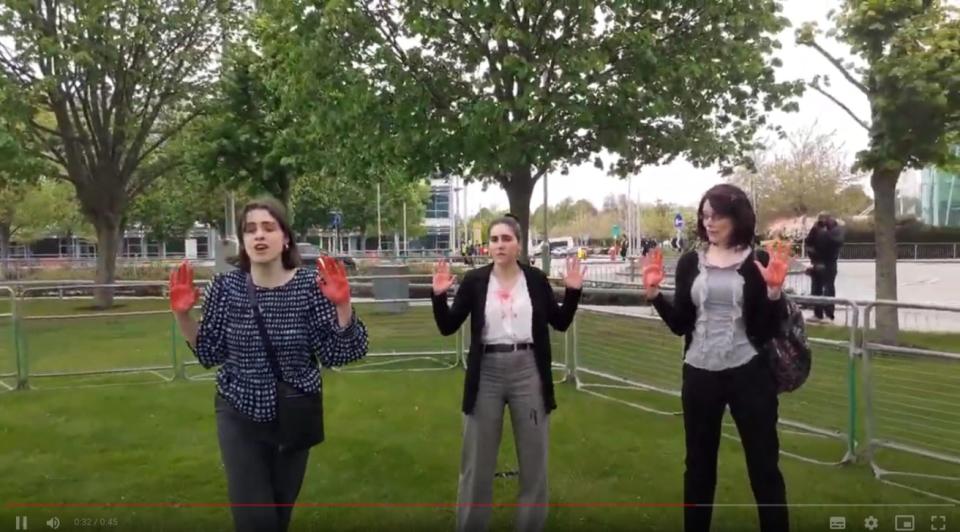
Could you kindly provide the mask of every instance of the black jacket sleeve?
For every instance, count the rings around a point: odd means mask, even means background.
[[[696,251],[684,254],[678,263],[675,278],[675,294],[672,302],[668,301],[662,292],[651,302],[660,316],[673,333],[677,335],[685,335],[693,331],[696,321],[696,308],[692,300],[691,291],[692,285],[697,273],[698,265],[698,257]]]
[[[455,295],[452,308],[448,306],[447,294],[431,294],[432,306],[434,318],[440,333],[445,336],[452,335],[458,330],[469,314],[473,305],[474,293],[474,276],[467,274],[461,283]]]

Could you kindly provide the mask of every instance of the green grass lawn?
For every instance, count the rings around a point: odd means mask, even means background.
[[[37,530],[53,514],[71,525],[76,516],[118,517],[122,530],[228,530],[229,509],[202,505],[225,502],[225,485],[216,442],[213,415],[213,382],[206,380],[165,382],[174,372],[167,370],[113,376],[31,377],[32,392],[0,393],[0,490],[0,522],[25,513]],[[462,370],[360,373],[355,370],[441,367],[455,360],[456,338],[437,335],[428,307],[415,307],[397,315],[371,305],[357,305],[371,333],[371,353],[430,352],[434,355],[385,367],[388,358],[372,356],[345,372],[326,372],[328,441],[314,450],[300,501],[307,504],[386,504],[390,507],[305,507],[296,509],[293,530],[452,529],[455,497],[459,455]],[[551,418],[551,513],[548,528],[554,530],[679,530],[681,509],[640,507],[638,503],[676,503],[682,500],[683,436],[678,399],[664,393],[590,386],[585,388],[669,414],[651,413],[564,386],[558,388],[559,411]],[[25,320],[22,326],[32,374],[172,365],[172,348],[182,360],[192,357],[181,341],[172,338],[172,322],[164,300],[121,300],[117,311],[160,311],[149,315]],[[958,421],[957,367],[888,356],[874,360],[875,398],[880,434],[952,452],[960,439],[949,439]],[[680,343],[655,321],[581,312],[577,326],[579,365],[668,390],[679,389]],[[784,456],[790,502],[797,505],[928,504],[940,501],[876,481],[866,463],[827,467]],[[799,392],[782,396],[780,417],[829,429],[846,430],[846,354],[818,346],[812,378]],[[795,530],[826,530],[829,515],[844,515],[854,522],[872,513],[890,530],[894,514],[932,515],[944,509],[796,506],[791,515]],[[723,439],[717,504],[748,504],[753,502],[738,441]],[[842,439],[816,437],[783,427],[782,447],[791,453],[828,462],[840,460],[846,447]],[[915,472],[957,473],[957,468],[886,449],[877,455],[885,468]],[[28,317],[92,313],[85,300],[32,300],[20,310]],[[20,509],[9,503],[174,503],[201,505],[176,508]],[[755,530],[755,510],[746,505],[718,507],[713,530]],[[9,324],[0,325],[0,374],[15,368]],[[896,477],[900,481],[956,497],[958,483]],[[507,472],[517,467],[507,422],[499,469]],[[516,477],[497,479],[497,503],[511,503],[516,493]],[[494,530],[510,530],[513,509],[501,508],[495,511]],[[564,360],[564,336],[553,334],[555,360]],[[958,350],[957,338],[918,338]],[[608,380],[580,373],[584,384],[614,384]],[[811,336],[843,335],[843,330],[815,328]],[[206,373],[201,367],[190,367],[191,376]]]

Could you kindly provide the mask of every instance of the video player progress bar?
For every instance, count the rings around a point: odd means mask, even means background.
[[[258,503],[242,504],[232,504],[228,502],[206,503],[174,502],[150,503],[33,503],[7,502],[5,508],[152,508],[227,507],[233,506],[242,507],[352,508],[446,508],[459,506],[457,502],[447,503],[316,503],[304,502],[288,504]],[[558,508],[572,508],[579,507],[588,508],[611,507],[660,508],[682,508],[686,506],[696,506],[682,503],[607,502],[572,503],[557,502],[541,504],[502,503],[479,504],[475,506],[496,507],[543,506]],[[792,508],[960,508],[959,504],[947,503],[792,503],[785,505],[763,504],[762,507],[785,506]],[[757,507],[757,503],[716,503],[709,506],[720,508],[727,507]]]

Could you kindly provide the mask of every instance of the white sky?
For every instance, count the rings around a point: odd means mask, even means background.
[[[838,71],[814,50],[794,44],[794,31],[805,21],[818,21],[823,30],[829,27],[826,17],[829,10],[840,8],[841,0],[783,0],[783,14],[791,21],[792,27],[786,29],[780,36],[782,46],[777,55],[783,60],[783,66],[778,72],[779,79],[810,79],[817,74],[828,74],[832,85],[830,92],[853,109],[861,117],[869,117],[868,103],[861,93],[844,81]],[[696,169],[685,161],[679,159],[670,165],[646,168],[632,178],[631,196],[642,202],[661,201],[695,206],[704,190],[721,181],[715,169]],[[816,123],[817,131],[835,131],[837,140],[843,143],[851,164],[856,152],[866,147],[868,140],[867,132],[834,104],[818,93],[808,89],[798,101],[800,109],[797,113],[779,113],[770,119],[790,132]],[[608,194],[627,194],[628,181],[610,177],[588,163],[571,170],[567,177],[557,173],[548,175],[548,198],[550,205],[558,203],[567,197],[587,199],[599,207]],[[498,186],[491,186],[483,193],[479,184],[472,184],[467,187],[466,200],[469,216],[482,207],[495,205],[506,210],[509,203],[505,193]],[[825,48],[845,62],[852,59],[844,45],[827,42]],[[534,188],[531,210],[541,205],[543,200],[542,179]]]

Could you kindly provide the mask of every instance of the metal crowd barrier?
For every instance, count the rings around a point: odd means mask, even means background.
[[[809,380],[797,391],[780,396],[780,432],[842,442],[842,457],[830,459],[834,446],[816,444],[817,453],[807,452],[805,443],[796,450],[781,446],[785,455],[817,464],[840,465],[866,457],[879,480],[956,502],[958,498],[937,493],[956,492],[960,478],[960,382],[960,307],[952,307],[892,302],[856,302],[848,299],[790,295],[791,299],[804,306],[835,304],[838,327],[823,328],[823,335],[807,338],[813,351],[813,368]],[[603,307],[581,306],[572,330],[573,340],[567,371],[578,390],[650,412],[667,415],[679,415],[683,340],[673,335],[649,306]],[[870,339],[876,334],[871,315],[876,306],[894,306],[901,309],[901,345],[885,345]],[[896,469],[881,467],[881,450],[891,450],[931,461],[927,470],[895,460]],[[899,477],[950,483],[947,488],[908,485],[888,479]],[[923,318],[902,316],[909,310],[923,311]],[[935,345],[905,347],[903,343],[925,341]],[[636,293],[637,287],[606,292]],[[931,316],[935,311],[949,316]]]
[[[20,376],[20,369],[22,362],[19,355],[16,316],[16,303],[14,291],[10,288],[5,286],[0,286],[0,295],[5,295],[6,305],[6,312],[0,312],[0,331],[3,331],[0,335],[0,392],[15,390]]]
[[[333,369],[339,372],[432,371],[459,368],[462,359],[463,327],[451,337],[444,337],[436,333],[429,299],[400,298],[392,299],[358,300],[353,303],[359,318],[366,324],[369,337],[368,353],[364,360]],[[424,334],[425,326],[435,334]]]
[[[581,308],[575,321],[572,366],[568,371],[579,390],[630,405],[645,411],[667,415],[682,414],[679,401],[681,380],[683,340],[674,335],[650,307],[644,306],[610,309],[587,306]],[[826,460],[794,453],[797,458],[818,463],[837,464],[852,461],[854,457],[857,419],[855,367],[858,308],[851,300],[790,296],[799,302],[807,304],[832,302],[846,309],[850,315],[846,339],[810,338],[814,354],[814,371],[805,386],[793,394],[781,396],[781,425],[786,429],[809,435],[835,439],[843,443],[843,455],[837,460]]]
[[[103,312],[82,304],[95,301],[91,291],[103,288],[128,290],[149,287],[163,287],[166,283],[140,283],[33,286],[20,289],[14,301],[14,327],[19,364],[17,389],[37,388],[34,380],[67,377],[79,377],[84,381],[101,383],[107,377],[120,374],[146,374],[155,382],[172,380],[177,358],[167,342],[174,330],[169,308],[155,299],[114,299],[117,305],[139,300],[143,309],[126,311],[118,310]],[[107,329],[85,326],[90,320],[107,321],[107,327],[118,327],[112,334]],[[38,294],[55,291],[58,295],[45,297]],[[92,344],[100,349],[89,349]],[[165,318],[157,321],[157,315]]]
[[[929,305],[885,301],[859,302],[846,299],[788,295],[801,305],[835,304],[840,328],[823,328],[823,335],[808,338],[814,353],[812,377],[798,391],[780,396],[781,432],[824,440],[815,453],[783,447],[786,455],[817,464],[841,464],[865,458],[881,481],[957,503],[960,469],[960,307]],[[118,284],[21,287],[19,294],[9,287],[0,287],[9,300],[9,312],[0,313],[0,329],[9,335],[0,346],[0,390],[36,388],[35,380],[62,377],[98,378],[118,374],[152,374],[154,382],[211,378],[213,373],[187,371],[198,364],[181,340],[164,298],[119,300],[139,307],[129,311],[92,312],[75,306],[93,298],[85,293],[100,287],[128,289],[167,283]],[[683,340],[671,334],[650,306],[602,307],[583,305],[566,334],[552,333],[555,381],[572,383],[580,391],[663,415],[681,415],[680,394]],[[365,360],[335,370],[347,372],[448,370],[466,366],[469,341],[469,319],[452,338],[437,335],[428,299],[355,299],[354,306],[370,332],[370,350]],[[897,307],[903,324],[900,341],[895,345],[878,341],[872,314],[877,307]],[[639,285],[610,282],[603,291],[637,295]],[[77,345],[100,345],[96,356],[76,354]],[[398,276],[363,276],[350,279],[356,281]],[[103,327],[85,326],[91,320],[106,321]],[[950,484],[946,489],[931,487],[930,481]],[[30,297],[54,289],[54,297]],[[734,437],[728,424],[724,436]],[[918,466],[917,457],[931,464]]]
[[[866,431],[865,454],[877,478],[884,482],[955,503],[960,504],[960,397],[960,346],[949,345],[957,339],[943,333],[920,336],[914,331],[901,329],[901,337],[895,346],[874,338],[876,329],[863,327],[863,371]],[[936,313],[950,319],[926,321],[953,322],[953,333],[960,331],[960,307],[907,303],[895,301],[876,301],[865,305],[863,321],[869,325],[874,310],[881,307],[895,308],[901,316],[909,311],[920,311],[927,315]],[[927,463],[920,467],[910,467],[898,462],[897,455],[903,453],[923,457]],[[952,485],[951,496],[946,496],[932,491],[939,484]],[[890,478],[908,478],[914,485]]]

